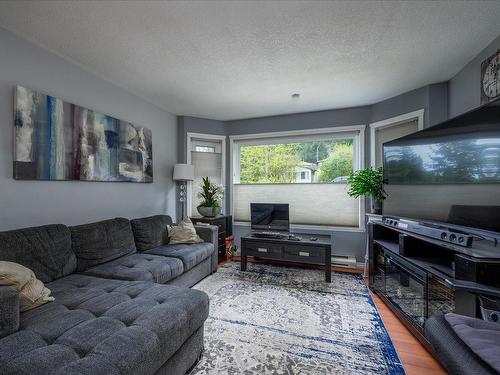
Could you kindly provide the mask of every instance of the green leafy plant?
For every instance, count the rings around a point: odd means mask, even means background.
[[[347,176],[353,171],[353,147],[352,143],[341,143],[339,142],[333,145],[332,151],[328,157],[322,161],[320,170],[319,181],[324,182],[330,182],[337,177],[342,176]]]
[[[374,169],[370,167],[364,169],[352,172],[347,180],[350,185],[348,192],[349,196],[357,198],[361,196],[368,196],[378,201],[382,202],[386,198],[387,194],[383,187],[384,182],[383,173],[383,168],[381,167]]]
[[[240,182],[244,184],[251,183],[290,183],[295,181],[296,169],[301,165],[301,158],[297,155],[299,146],[296,144],[280,144],[276,145],[265,145],[245,146],[241,147],[240,154]]]
[[[209,180],[209,177],[203,177],[201,187],[202,191],[198,193],[198,197],[204,200],[197,207],[211,207],[216,208],[220,207],[220,202],[223,197],[223,187],[216,185]]]

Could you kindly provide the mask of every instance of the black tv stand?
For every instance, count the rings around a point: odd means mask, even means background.
[[[472,242],[469,247],[464,241],[461,246],[457,240],[454,243],[411,231],[412,227],[386,221],[379,215],[368,215],[369,254],[369,288],[377,294],[421,342],[428,345],[423,333],[423,328],[427,319],[433,315],[453,312],[472,317],[485,318],[494,313],[490,305],[486,310],[482,303],[482,296],[493,296],[500,291],[500,280],[497,276],[500,272],[500,250],[494,240],[483,237]],[[464,233],[474,232],[466,228],[462,228]],[[493,309],[500,309],[500,304]]]
[[[288,235],[283,238],[267,238],[255,237],[251,233],[241,238],[241,270],[246,272],[247,264],[247,257],[251,256],[263,259],[268,259],[299,263],[316,264],[320,264],[325,266],[325,281],[331,283],[331,236],[302,234],[294,239],[290,239]]]

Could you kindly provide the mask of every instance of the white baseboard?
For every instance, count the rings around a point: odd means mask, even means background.
[[[333,255],[331,258],[331,262],[333,266],[344,268],[356,268],[357,266],[357,262],[355,257],[351,256],[337,255]]]

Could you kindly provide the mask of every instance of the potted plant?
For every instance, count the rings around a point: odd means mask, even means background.
[[[364,169],[352,172],[347,180],[350,185],[348,192],[349,196],[357,198],[361,196],[366,196],[371,198],[372,208],[372,213],[381,214],[382,212],[382,203],[385,199],[387,195],[383,187],[384,181],[382,167],[374,169],[370,167]]]
[[[223,190],[222,186],[216,185],[209,180],[209,177],[203,177],[201,187],[202,191],[198,193],[198,197],[202,199],[202,201],[197,207],[198,212],[205,217],[215,217],[221,213],[221,201],[223,197]]]

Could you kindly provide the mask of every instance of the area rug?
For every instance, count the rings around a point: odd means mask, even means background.
[[[328,374],[405,374],[404,369],[361,275],[333,272],[331,284],[324,282],[324,272],[319,270],[274,266],[249,263],[246,272],[240,272],[238,263],[228,263],[193,288],[207,292],[210,298],[210,314],[205,326],[205,350],[203,358],[193,370],[191,375],[212,374],[276,374],[299,375]]]

